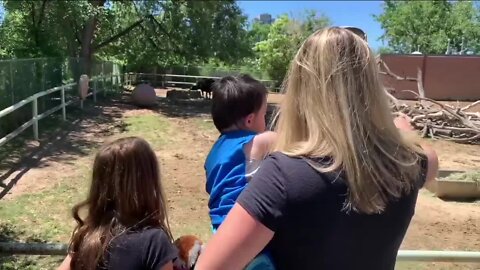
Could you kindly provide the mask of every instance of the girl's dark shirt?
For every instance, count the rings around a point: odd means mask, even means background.
[[[274,153],[265,160],[257,173],[237,201],[248,213],[275,233],[274,237],[267,247],[270,251],[278,269],[327,269],[344,270],[357,269],[380,270],[394,269],[397,253],[413,215],[419,190],[425,182],[427,162],[426,157],[420,157],[421,173],[418,177],[418,184],[411,192],[396,200],[392,200],[381,214],[360,214],[353,211],[347,212],[343,210],[346,199],[347,185],[342,176],[336,173],[320,173],[307,163],[306,159],[290,157],[280,153]]]
[[[173,260],[177,257],[178,251],[172,243],[167,235],[162,229],[156,228],[150,228],[141,230],[126,232],[118,236],[112,240],[108,249],[105,255],[104,265],[98,267],[98,269],[119,270],[159,270],[165,265]]]

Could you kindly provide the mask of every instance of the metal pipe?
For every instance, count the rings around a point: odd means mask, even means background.
[[[0,242],[0,254],[9,254],[9,255],[13,254],[34,255],[66,255],[67,253],[68,245],[64,244],[39,243],[30,243],[8,242]]]
[[[464,251],[440,251],[418,250],[399,250],[397,256],[397,261],[412,261],[435,262],[480,262],[480,252]]]
[[[480,262],[480,252],[464,251],[440,251],[418,250],[399,250],[397,256],[397,261],[410,261],[433,262],[441,262],[474,263]],[[0,242],[0,254],[13,254],[36,255],[64,255],[67,253],[68,245],[55,243],[30,243],[8,242]]]

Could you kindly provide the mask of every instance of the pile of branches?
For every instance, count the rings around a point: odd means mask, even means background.
[[[475,112],[472,109],[476,107],[480,108],[480,100],[476,101],[464,106],[458,105],[454,106],[425,97],[425,93],[422,82],[422,73],[419,69],[416,78],[408,77],[402,77],[394,74],[382,60],[378,58],[377,61],[380,67],[380,73],[394,78],[397,80],[417,81],[418,93],[410,90],[402,90],[413,93],[417,98],[418,102],[411,102],[410,105],[403,101],[396,99],[391,93],[393,89],[386,89],[387,94],[390,98],[392,106],[392,110],[395,115],[407,115],[413,127],[421,132],[422,137],[439,138],[464,143],[480,143],[480,109]]]

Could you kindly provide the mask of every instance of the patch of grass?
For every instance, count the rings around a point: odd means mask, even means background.
[[[0,256],[0,269],[5,270],[21,270],[19,269],[26,270],[45,270],[56,269],[61,263],[64,258],[63,256],[6,256],[4,257]]]
[[[203,131],[208,131],[215,132],[217,131],[213,122],[210,118],[194,118],[193,121],[196,127]]]
[[[67,242],[70,236],[73,224],[73,220],[70,216],[70,210],[73,205],[83,199],[87,189],[88,181],[87,172],[81,176],[73,178],[64,179],[62,183],[48,190],[42,192],[31,194],[23,194],[11,200],[4,200],[0,206],[0,216],[2,217],[0,225],[5,226],[9,226],[14,232],[15,240],[42,242]]]
[[[476,182],[480,184],[480,171],[472,171],[468,172],[454,173],[442,179],[448,180],[459,181]]]
[[[31,194],[24,194],[9,200],[2,201],[0,205],[0,240],[33,242],[55,242],[68,243],[74,225],[74,221],[70,214],[71,207],[76,203],[84,199],[88,186],[88,180],[87,167],[79,169],[80,172],[77,177],[73,177],[63,180],[62,183],[48,190],[42,192]],[[63,259],[63,256],[18,256],[0,256],[0,269],[29,269],[33,270],[42,269],[56,269]]]
[[[125,123],[127,124],[126,131],[122,136],[136,136],[141,137],[148,141],[152,146],[154,148],[158,148],[165,144],[170,142],[170,135],[171,131],[170,123],[163,117],[154,113],[153,115],[144,115],[125,117]]]

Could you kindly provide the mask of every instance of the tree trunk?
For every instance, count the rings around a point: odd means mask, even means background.
[[[95,13],[87,21],[84,26],[82,33],[80,57],[83,59],[84,63],[83,65],[85,74],[91,76],[92,62],[92,57],[94,53],[93,40],[96,28],[97,29],[98,19]],[[89,3],[93,5],[95,9],[102,7],[107,0],[90,0]],[[75,78],[78,79],[80,78]]]

